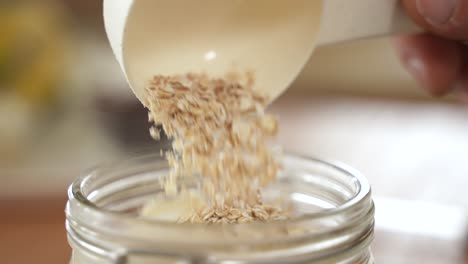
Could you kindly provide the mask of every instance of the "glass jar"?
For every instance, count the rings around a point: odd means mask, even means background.
[[[374,207],[368,182],[361,174],[345,166],[304,157],[287,155],[284,160],[284,168],[278,177],[278,182],[265,189],[265,197],[281,197],[292,204],[297,215],[289,220],[267,223],[258,223],[231,225],[217,225],[181,224],[138,218],[139,209],[154,195],[163,191],[159,179],[168,173],[167,163],[158,156],[149,155],[118,163],[101,166],[78,178],[69,188],[69,200],[66,207],[66,225],[69,242],[73,250],[71,264],[127,264],[182,263],[263,263],[267,264],[282,263],[314,264],[337,263],[369,264],[374,263],[370,249],[370,245],[373,238],[374,218]]]

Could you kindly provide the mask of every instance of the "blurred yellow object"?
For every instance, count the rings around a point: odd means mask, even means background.
[[[56,97],[64,75],[66,40],[63,19],[60,9],[49,0],[46,4],[41,1],[9,1],[0,5],[0,50],[0,92],[13,93],[35,108],[49,105]]]
[[[4,166],[28,151],[28,147],[34,148],[33,143],[39,142],[41,128],[47,133],[49,124],[46,122],[50,113],[59,111],[62,90],[67,72],[67,46],[68,35],[66,19],[59,3],[53,0],[36,1],[28,0],[0,1],[0,156],[0,162]]]

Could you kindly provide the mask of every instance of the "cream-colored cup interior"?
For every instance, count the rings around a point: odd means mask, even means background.
[[[156,0],[137,0],[130,5],[119,49],[122,51],[120,62],[137,97],[143,102],[145,83],[156,74],[166,75],[193,72],[203,72],[215,77],[223,76],[226,72],[235,71],[239,72],[254,71],[256,79],[256,87],[269,95],[272,100],[280,94],[295,78],[309,58],[314,48],[318,35],[322,11],[322,0],[254,0],[232,0],[228,1],[210,0],[199,0],[195,1],[177,0],[166,1]],[[112,44],[112,32],[108,32]],[[122,0],[116,0],[115,5]],[[118,10],[114,10],[117,15]]]

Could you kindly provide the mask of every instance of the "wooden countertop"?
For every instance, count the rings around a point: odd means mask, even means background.
[[[1,263],[10,264],[63,264],[68,263],[71,252],[66,239],[64,210],[66,201],[66,197],[53,197],[47,198],[42,197],[38,198],[27,198],[12,200],[0,200],[0,249]]]

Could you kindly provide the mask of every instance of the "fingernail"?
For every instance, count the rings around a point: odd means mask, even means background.
[[[445,24],[454,16],[456,10],[460,0],[417,0],[417,7],[418,11],[429,23],[437,26]]]
[[[415,77],[419,82],[424,83],[426,70],[424,62],[418,57],[414,56],[416,57],[406,57],[404,60],[404,64],[406,68],[414,78]]]

